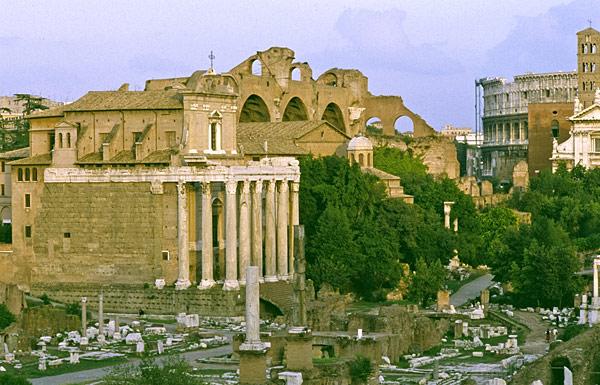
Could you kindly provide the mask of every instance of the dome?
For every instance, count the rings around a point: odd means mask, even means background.
[[[353,138],[352,138],[349,143],[347,149],[349,151],[366,151],[364,150],[372,151],[373,149],[373,145],[372,143],[367,137],[363,136],[357,136]]]

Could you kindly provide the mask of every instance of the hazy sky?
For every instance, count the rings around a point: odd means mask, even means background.
[[[576,32],[587,27],[589,18],[600,30],[600,0],[398,0],[364,1],[318,0],[283,1],[121,0],[105,1],[83,0],[0,0],[0,96],[23,92],[39,94],[62,101],[75,100],[89,90],[110,90],[128,81],[134,89],[142,89],[147,78],[185,76],[208,66],[208,53],[213,50],[216,56],[215,67],[220,73],[228,70],[257,51],[273,46],[287,46],[295,51],[296,59],[310,63],[315,78],[330,67],[359,68],[368,77],[371,93],[401,95],[406,105],[437,129],[446,123],[464,126],[474,126],[474,79],[488,76],[511,77],[525,72],[570,71],[576,68]]]

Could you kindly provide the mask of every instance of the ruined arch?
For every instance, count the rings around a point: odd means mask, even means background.
[[[302,75],[301,71],[299,67],[291,67],[290,70],[290,80],[297,81],[302,81]]]
[[[257,76],[262,76],[262,64],[258,58],[251,60],[249,66],[249,70],[250,74]]]
[[[328,122],[340,131],[345,132],[345,126],[343,116],[341,111],[338,105],[334,103],[329,103],[325,109],[323,114],[321,120],[324,120]]]
[[[328,85],[326,86],[337,87],[338,85],[338,79],[336,75],[332,73],[327,73],[323,75],[322,75],[320,79],[321,80],[323,84]]]
[[[405,115],[399,115],[394,121],[394,128],[396,133],[405,134],[414,134],[414,121],[409,116]]]
[[[383,133],[382,120],[377,116],[373,116],[366,119],[365,124],[364,132],[367,134],[381,134]]]
[[[283,114],[282,121],[302,121],[309,120],[307,110],[305,105],[302,100],[298,97],[292,97],[288,103]]]
[[[242,108],[239,119],[239,123],[250,122],[268,122],[271,120],[269,110],[266,104],[262,98],[255,94],[251,94],[246,100]]]

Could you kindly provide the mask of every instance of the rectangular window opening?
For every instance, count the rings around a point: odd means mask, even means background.
[[[31,238],[32,234],[32,226],[30,225],[26,225],[24,231],[25,238]]]
[[[70,232],[65,232],[63,235],[64,238],[67,239],[71,238],[71,236]]]
[[[27,193],[26,195],[25,193],[25,208],[30,208],[31,206],[31,194]]]
[[[162,259],[165,261],[169,261],[170,259],[170,252],[166,250],[163,250],[162,253]]]

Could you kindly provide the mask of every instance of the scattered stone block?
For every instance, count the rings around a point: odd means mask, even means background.
[[[479,351],[476,351],[472,352],[472,354],[473,357],[478,357],[480,358],[484,356],[484,353]]]

